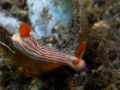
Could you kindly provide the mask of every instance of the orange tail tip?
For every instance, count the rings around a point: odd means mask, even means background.
[[[25,23],[22,23],[19,28],[19,34],[23,37],[29,36],[31,30],[29,24]]]
[[[74,55],[78,58],[80,58],[80,55],[81,57],[84,52],[86,48],[86,43],[85,42],[81,42],[77,48],[76,47],[75,54]]]

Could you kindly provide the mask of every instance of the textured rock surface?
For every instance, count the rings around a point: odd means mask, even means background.
[[[86,4],[87,5],[89,6],[87,13],[87,18],[89,22],[90,27],[89,38],[88,46],[84,56],[84,58],[86,61],[87,65],[86,72],[76,73],[70,69],[65,69],[58,72],[53,75],[49,75],[49,77],[45,78],[43,83],[42,81],[27,77],[23,77],[16,75],[14,76],[13,71],[11,74],[11,71],[9,67],[5,62],[4,64],[5,55],[8,55],[8,51],[4,50],[1,46],[0,49],[0,89],[5,90],[25,90],[27,89],[32,90],[36,89],[37,90],[88,90],[119,90],[120,88],[120,12],[119,14],[120,8],[120,1],[118,0],[90,0],[92,2],[87,3],[89,0],[85,0]],[[43,36],[40,42],[49,47],[58,49],[73,54],[75,45],[76,47],[77,35],[76,31],[74,27],[74,22],[70,19],[75,19],[69,14],[71,13],[73,8],[69,6],[65,6],[64,8],[59,7],[65,2],[68,3],[68,1],[70,6],[73,3],[66,0],[54,0],[52,1],[55,3],[60,3],[58,5],[56,4],[57,9],[55,9],[53,3],[49,3],[52,0],[48,0],[46,3],[47,0],[42,0],[40,5],[44,3],[45,3],[46,8],[43,7],[39,9],[40,6],[32,8],[30,8],[31,3],[37,4],[38,0],[31,2],[34,0],[27,0],[27,5],[25,1],[26,0],[21,0],[21,2],[18,1],[20,0],[0,0],[0,7],[9,13],[9,15],[21,21],[26,22],[30,22],[32,27],[35,31],[35,35],[37,34],[36,33],[41,36],[41,32],[44,33],[44,31],[39,32],[39,30],[35,29],[35,25],[39,26],[43,30],[48,30],[47,35],[49,36],[42,34]],[[34,11],[33,9],[41,10],[36,14],[32,13]],[[62,13],[68,9],[71,8],[69,12],[70,13]],[[46,7],[52,7],[53,8],[49,11]],[[55,16],[60,14],[59,18]],[[61,10],[56,12],[53,10],[59,10]],[[50,12],[54,12],[52,16]],[[36,17],[37,15],[41,17],[37,18]],[[34,18],[36,18],[31,20],[30,17]],[[0,37],[1,42],[3,37]],[[48,27],[44,27],[44,22],[46,26]],[[54,22],[55,18],[57,18],[56,21],[55,20]],[[67,22],[64,22],[64,18],[65,20]],[[57,23],[59,21],[62,23]],[[51,22],[48,21],[51,20]],[[69,15],[69,20],[68,18]]]
[[[30,22],[31,22],[36,34],[37,35],[41,38],[42,36],[51,35],[52,33],[52,29],[56,28],[57,29],[59,30],[57,31],[61,31],[61,29],[66,28],[68,28],[69,23],[73,16],[74,6],[73,0],[37,0],[35,1],[31,0],[27,0],[27,3],[29,12],[29,16]]]

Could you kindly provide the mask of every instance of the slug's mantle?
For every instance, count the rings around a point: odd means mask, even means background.
[[[18,33],[13,34],[10,38],[11,39],[13,44],[11,45],[15,46],[16,49],[14,50],[16,51],[15,56],[14,56],[8,60],[9,63],[16,67],[15,70],[15,72],[24,76],[30,76],[41,77],[45,75],[45,74],[50,72],[50,73],[60,67],[67,66],[71,67],[72,68],[77,71],[80,71],[85,68],[85,63],[81,58],[74,56],[57,51],[49,49],[39,43],[38,43],[37,39],[32,36],[30,30],[31,32],[31,29],[29,25],[24,23],[21,23],[19,27]],[[24,37],[23,35],[24,33]]]
[[[37,60],[41,62],[45,62],[57,64],[62,65],[67,65],[71,67],[76,70],[80,70],[84,68],[85,66],[85,62],[81,59],[80,61],[77,57],[69,55],[70,54],[66,54],[62,52],[60,52],[46,48],[46,47],[38,43],[36,39],[30,35],[26,37],[23,37],[19,34],[14,34],[12,37],[13,45],[14,43],[15,47],[25,55],[33,59],[33,60]]]

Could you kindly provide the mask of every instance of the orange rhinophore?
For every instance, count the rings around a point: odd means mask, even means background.
[[[75,51],[75,54],[74,55],[78,58],[80,58],[83,54],[86,48],[86,43],[85,42],[81,42],[78,46]]]
[[[24,37],[29,36],[31,30],[29,24],[25,23],[22,23],[19,28],[19,34]]]

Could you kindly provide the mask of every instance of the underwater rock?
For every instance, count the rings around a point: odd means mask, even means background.
[[[51,35],[52,29],[56,26],[57,26],[61,28],[56,28],[60,31],[62,26],[64,28],[68,28],[68,24],[69,24],[72,18],[74,9],[74,4],[73,0],[37,0],[35,1],[31,0],[27,0],[27,4],[29,11],[29,18],[33,28],[34,28],[34,30],[37,36],[38,35],[40,39],[42,36]]]
[[[18,33],[18,28],[20,23],[21,22],[16,19],[16,18],[8,16],[7,13],[8,12],[3,11],[5,10],[0,9],[0,26],[1,26],[7,30],[10,34],[13,34]]]

